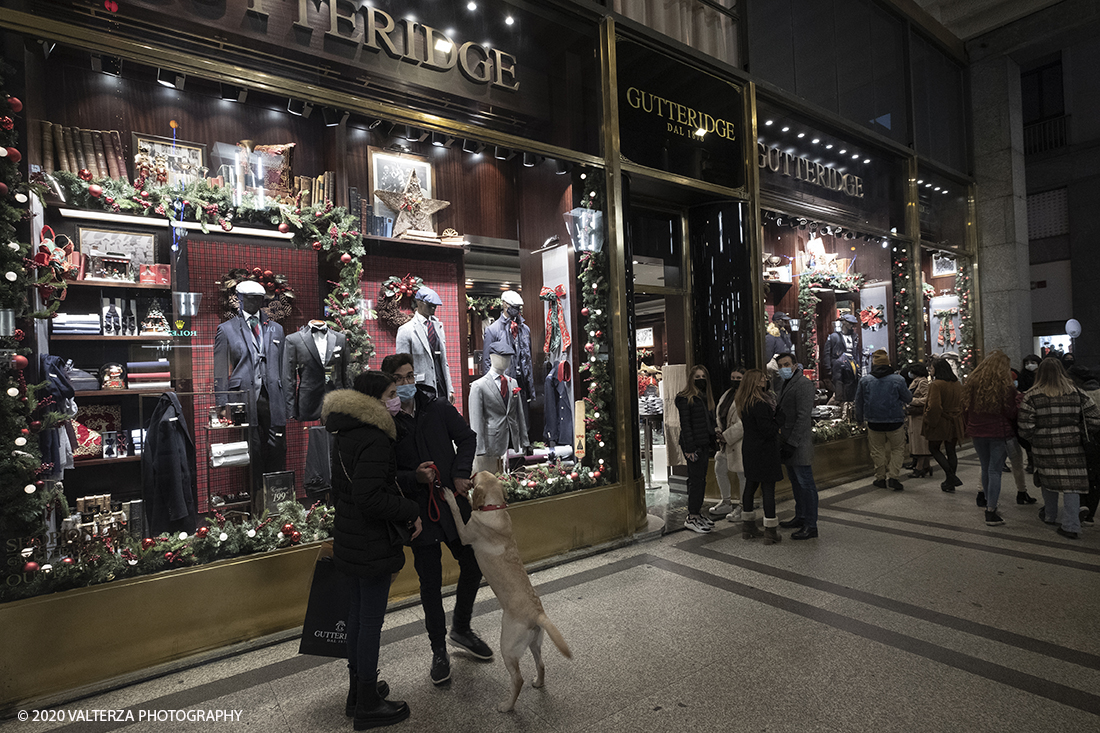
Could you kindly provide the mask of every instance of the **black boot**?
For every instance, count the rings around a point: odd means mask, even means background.
[[[358,680],[356,672],[349,668],[349,690],[346,701],[345,713],[348,718],[354,716],[358,695]],[[388,683],[380,679],[376,682],[376,687],[379,697],[384,698],[388,697],[390,690]]]
[[[357,688],[357,699],[354,711],[353,728],[358,731],[395,724],[408,718],[410,713],[408,705],[402,701],[390,701],[380,697],[376,681],[359,681]]]

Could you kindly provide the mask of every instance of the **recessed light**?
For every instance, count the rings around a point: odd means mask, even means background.
[[[824,147],[828,150],[833,148],[833,144],[828,144]]]
[[[505,19],[505,23],[508,25],[512,25],[514,24],[514,20],[512,16],[507,16]]]
[[[917,184],[922,184],[924,183],[923,179],[918,179]]]
[[[791,129],[787,126],[786,126],[782,128],[782,132],[786,132],[790,130]]]
[[[805,137],[805,133],[800,133],[796,136],[800,139]]]
[[[468,2],[467,5],[467,9],[471,11],[472,11],[476,10],[478,6],[477,6],[476,2]]]
[[[814,138],[812,141],[813,144],[818,144],[820,143],[820,139],[818,138]]]
[[[766,126],[770,126],[773,124],[773,120],[768,120],[764,122]]]
[[[866,159],[864,159],[863,162],[864,164],[868,164],[872,161],[868,158]]]
[[[858,153],[852,155],[852,159],[858,159],[859,157]]]
[[[842,155],[846,153],[846,151],[845,149],[841,149],[838,153]]]
[[[940,191],[941,189],[941,187],[937,186],[935,186],[933,190],[936,191]]]

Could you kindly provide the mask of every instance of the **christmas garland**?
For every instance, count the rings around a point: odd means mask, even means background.
[[[939,329],[937,337],[937,343],[941,346],[945,347],[949,345],[958,343],[958,340],[954,323],[954,317],[959,314],[959,308],[950,308],[948,309],[939,309],[934,311],[934,316],[939,320]]]
[[[799,279],[798,286],[798,305],[801,328],[800,332],[805,354],[804,361],[804,369],[816,370],[818,363],[818,356],[817,307],[821,300],[808,286]]]
[[[922,286],[922,290],[925,301],[929,301],[933,297],[935,297],[936,290],[932,285],[928,283],[924,283]]]
[[[956,274],[955,289],[959,299],[959,325],[958,350],[960,358],[960,369],[963,376],[967,376],[976,364],[975,341],[973,315],[971,311],[972,287],[972,282],[968,267],[962,263]]]
[[[271,319],[277,322],[281,322],[292,313],[295,295],[286,275],[255,267],[251,269],[245,268],[235,268],[219,279],[219,292],[222,310],[222,320],[229,320],[239,313],[240,303],[235,291],[237,286],[244,281],[258,282],[270,295],[262,311]]]
[[[913,317],[917,310],[914,300],[916,293],[911,287],[910,266],[911,259],[905,245],[894,245],[892,253],[893,266],[891,276],[894,299],[894,313],[896,356],[900,363],[909,363],[915,359],[916,329],[919,322]]]
[[[496,320],[499,316],[501,311],[500,297],[485,297],[481,296],[477,297],[467,296],[467,308],[468,312],[476,314],[481,320],[483,327],[487,327],[491,322]],[[496,311],[495,316],[493,311]]]
[[[415,295],[424,284],[423,278],[408,274],[403,278],[395,276],[390,276],[382,283],[377,311],[378,317],[384,324],[393,329],[397,329],[412,319],[413,301]]]
[[[866,432],[866,428],[862,427],[854,422],[837,421],[835,422],[826,422],[816,424],[812,429],[814,443],[824,443],[858,436]]]
[[[607,255],[603,252],[582,252],[579,257],[581,304],[580,316],[584,319],[581,333],[588,334],[584,348],[584,362],[580,368],[582,384],[587,386],[587,394],[583,400],[585,408],[586,455],[585,463],[593,468],[592,478],[605,483],[613,480],[616,453],[612,423],[614,412],[614,388],[605,339],[610,337],[609,317],[610,293]]]
[[[566,493],[576,490],[594,487],[606,482],[605,472],[586,466],[563,467],[559,465],[550,464],[534,467],[524,472],[519,472],[501,477],[509,502],[512,503]]]
[[[809,288],[831,289],[842,292],[858,292],[862,287],[865,277],[862,273],[847,273],[839,274],[814,270],[800,276],[800,283]]]

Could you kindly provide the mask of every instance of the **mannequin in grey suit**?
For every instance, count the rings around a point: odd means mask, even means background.
[[[329,330],[324,321],[314,320],[286,338],[283,363],[283,379],[286,396],[287,418],[302,421],[312,421],[320,418],[323,399],[326,393],[334,389],[346,389],[352,387],[347,378],[347,358],[346,335]],[[323,346],[324,356],[320,353]]]
[[[286,422],[286,401],[283,390],[282,373],[284,333],[281,325],[269,319],[261,310],[266,292],[263,285],[246,279],[235,288],[241,304],[239,315],[219,325],[215,336],[213,367],[215,379],[216,401],[221,405],[235,397],[225,391],[243,391],[249,407],[249,437],[254,490],[262,487],[262,473],[284,470],[286,454],[285,426]]]
[[[453,404],[455,397],[447,360],[446,339],[442,323],[434,314],[438,306],[443,305],[440,296],[432,289],[425,286],[420,288],[414,297],[416,309],[414,317],[397,330],[395,353],[407,353],[412,355],[416,383],[430,386],[439,398],[445,398]]]
[[[500,340],[491,345],[491,367],[488,373],[470,385],[469,421],[477,436],[477,443],[473,468],[474,473],[484,470],[499,473],[505,468],[503,459],[510,447],[517,450],[526,450],[530,445],[522,398],[517,380],[505,374],[510,364],[513,354],[512,347]],[[506,394],[502,396],[502,384]]]

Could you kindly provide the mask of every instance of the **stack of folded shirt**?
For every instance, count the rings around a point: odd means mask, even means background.
[[[96,314],[88,314],[84,315],[59,313],[52,321],[52,332],[56,335],[97,335],[101,334],[100,323],[100,316]]]
[[[155,361],[126,362],[128,387],[132,389],[152,390],[156,389],[167,390],[171,388],[171,378],[170,363],[165,359]]]

